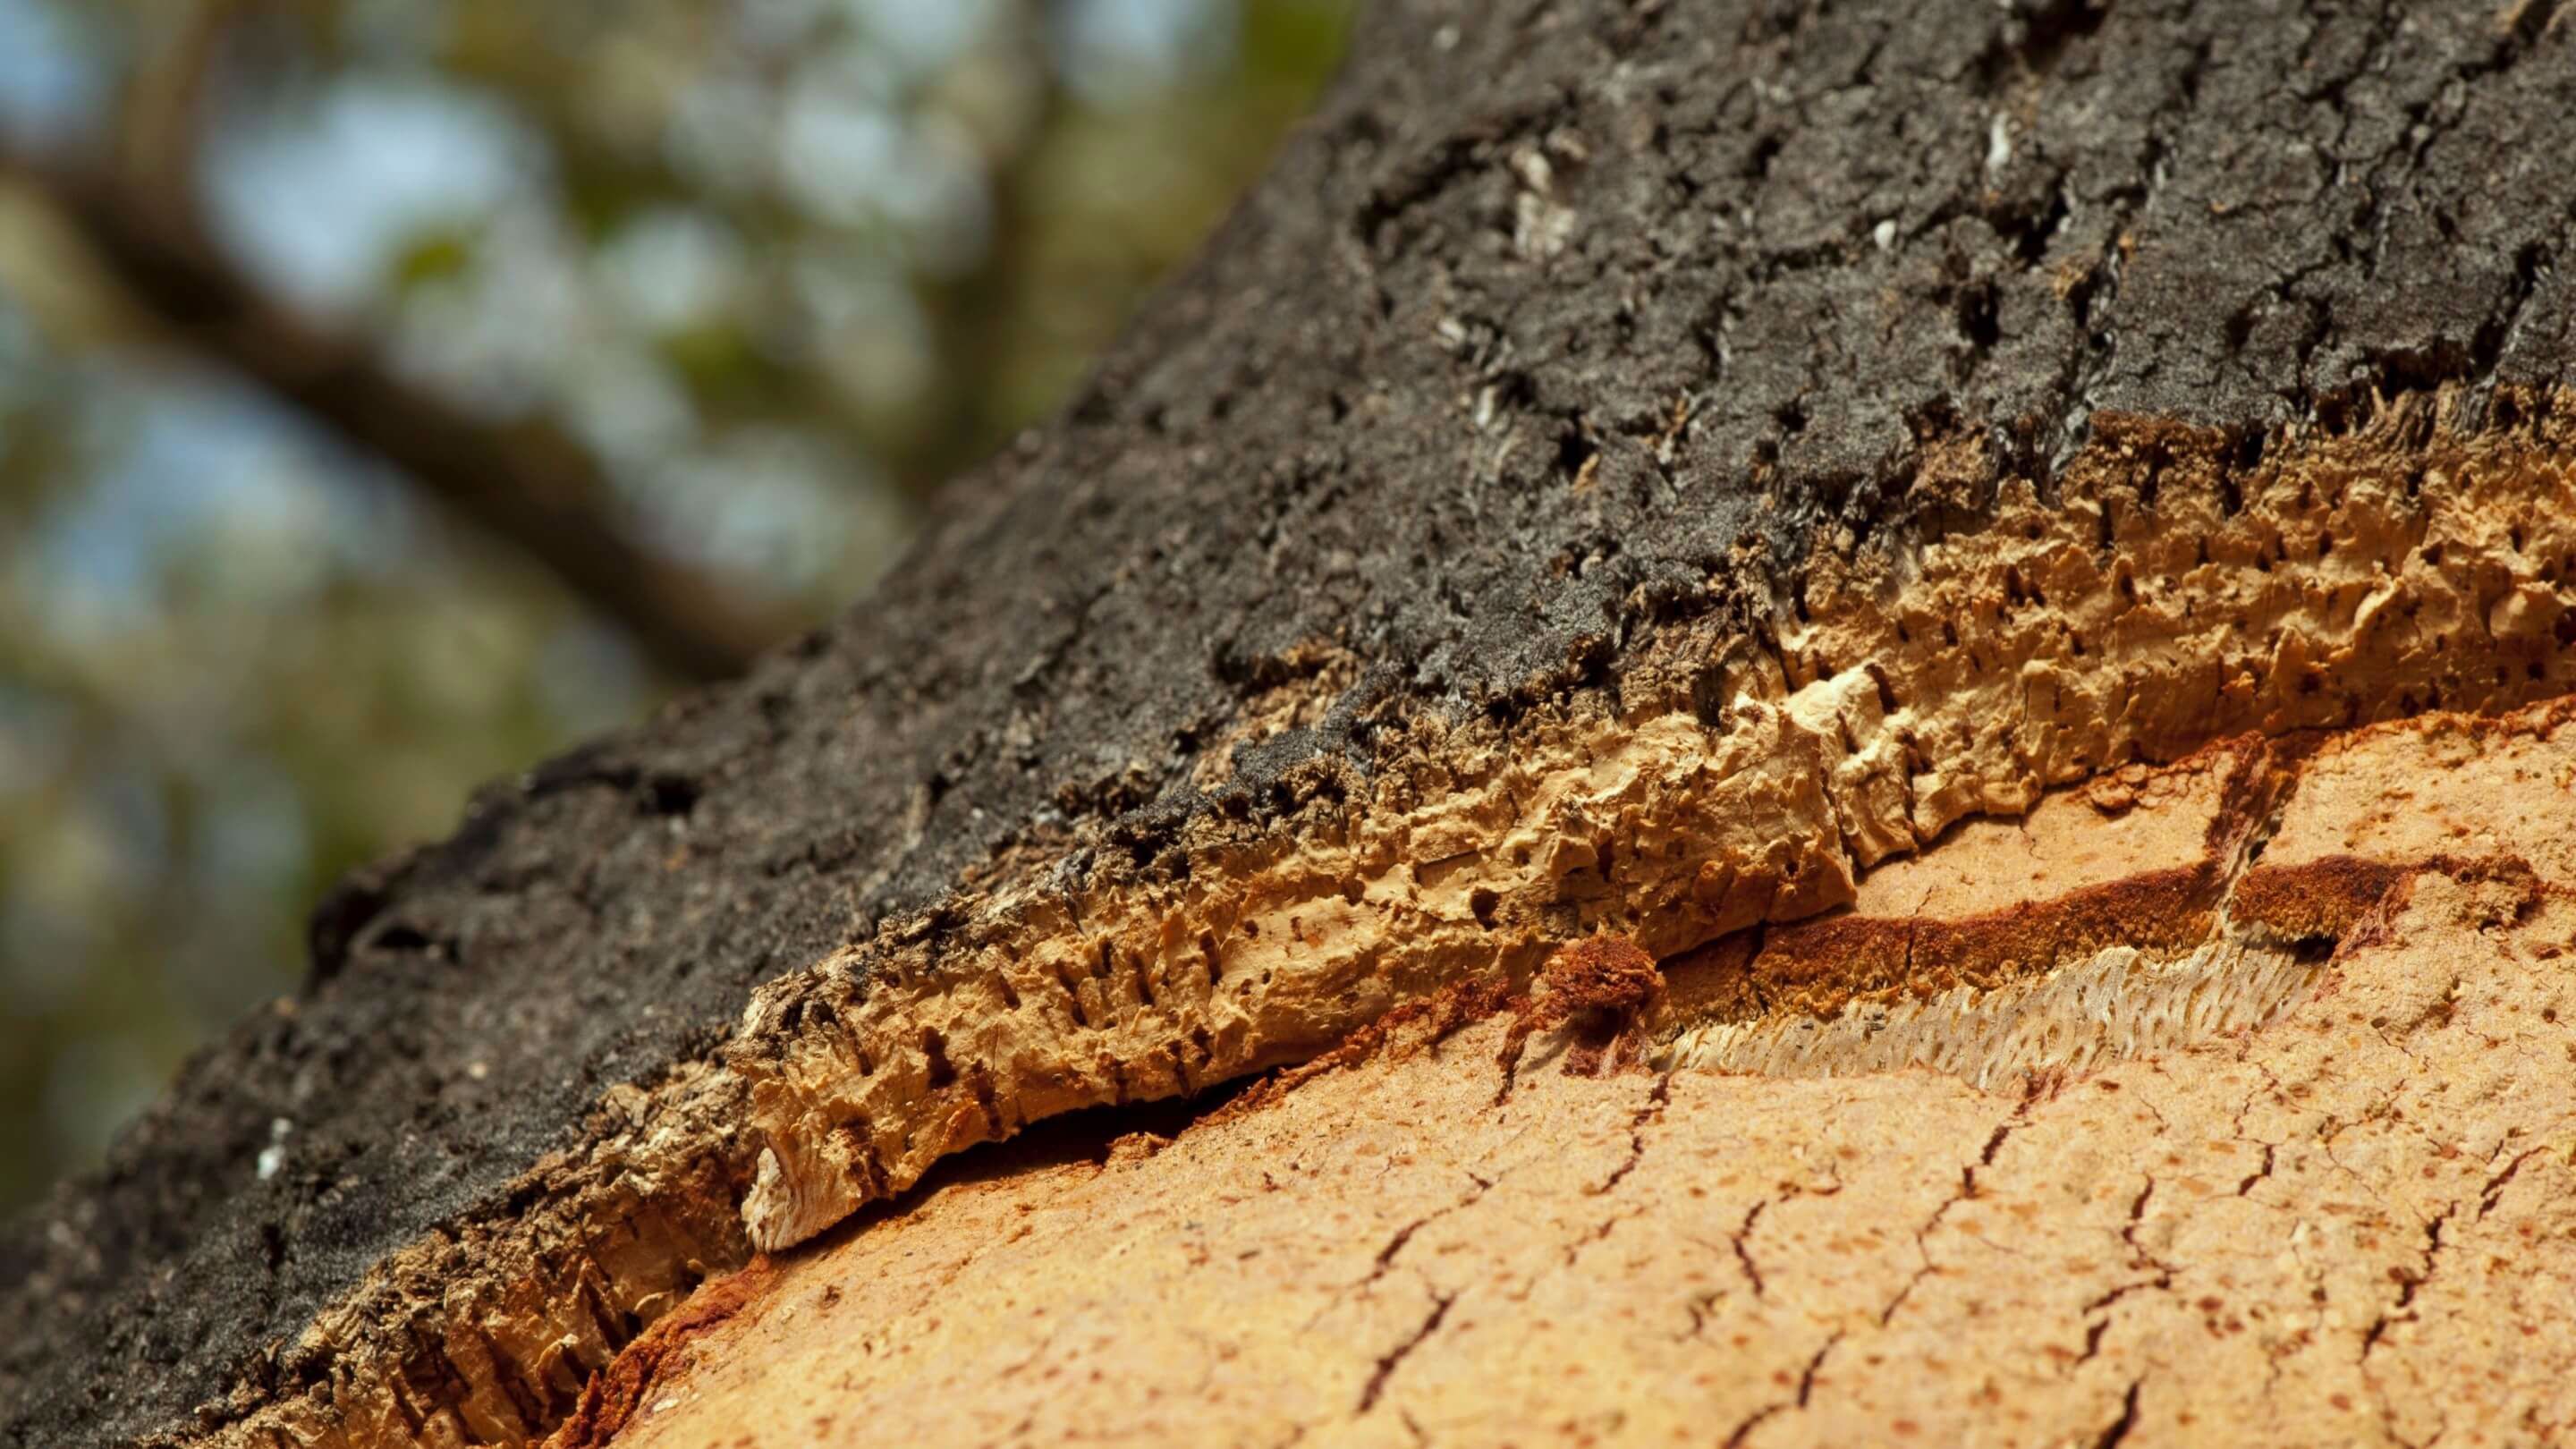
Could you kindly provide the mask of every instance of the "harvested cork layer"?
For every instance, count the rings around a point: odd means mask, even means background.
[[[2552,706],[2498,720],[2446,714],[2307,740],[2294,750],[2238,746],[2044,801],[2028,825],[1957,831],[1911,866],[1864,880],[1851,920],[1922,903],[1955,925],[2114,886],[2122,854],[2154,879],[2194,852],[2251,758],[2282,774],[2221,898],[2238,902],[2258,880],[2373,883],[2319,907],[2256,1019],[2222,1013],[2195,1034],[1980,1086],[1925,1065],[1779,1078],[1679,1064],[1587,1075],[1584,1036],[1616,1025],[1651,1035],[1692,1011],[1687,963],[1668,963],[1663,1004],[1535,1034],[1506,1068],[1512,1021],[1414,1018],[1367,1054],[1154,1135],[1083,1126],[963,1159],[896,1210],[877,1210],[745,1278],[709,1288],[731,1316],[663,1356],[614,1424],[592,1418],[556,1442],[661,1449],[898,1443],[1941,1443],[2540,1444],[2576,1429],[2576,966],[2576,724]],[[1909,1000],[1930,1009],[2057,1011],[2073,1031],[2116,1025],[2033,985],[2101,968],[2091,956]],[[2214,931],[2258,943],[2278,933],[2224,904]],[[2257,946],[2199,974],[2241,987]]]
[[[1504,728],[1424,718],[1403,723],[1384,768],[1292,833],[1201,832],[1183,874],[1071,892],[999,891],[931,964],[852,954],[763,991],[733,1053],[764,1148],[745,1222],[755,1246],[784,1248],[912,1182],[944,1155],[1073,1108],[1172,1096],[1319,1051],[1395,1004],[1465,978],[1525,977],[1552,942],[1611,931],[1664,958],[1757,924],[1791,922],[1856,901],[1861,873],[1980,816],[2023,816],[2047,791],[2146,761],[2170,761],[2244,730],[2282,736],[2440,708],[2502,708],[2576,688],[2565,570],[2576,557],[2576,487],[2560,458],[2475,440],[2401,444],[2441,420],[2431,407],[2395,410],[2382,433],[2284,448],[2248,477],[2227,477],[2214,438],[2147,424],[2113,428],[2064,471],[2052,507],[2011,485],[1982,526],[1911,547],[1820,559],[1768,639],[1677,630],[1619,691]],[[2266,766],[2173,881],[2111,881],[2069,916],[2101,946],[2161,947],[2202,934],[2220,878],[2263,815]],[[1876,979],[1983,983],[1994,963],[1907,956],[1889,930],[1864,947],[1828,931],[1823,955],[1877,952]]]
[[[583,1147],[547,1158],[513,1194],[514,1209],[395,1253],[295,1346],[329,1375],[191,1442],[225,1445],[523,1444],[563,1422],[627,1343],[702,1279],[810,1240],[965,1150],[1076,1110],[1170,1100],[1329,1053],[1393,1010],[1525,992],[1564,943],[1613,935],[1670,969],[1617,1048],[1575,1042],[1576,1061],[1799,1075],[1881,1074],[1928,1062],[1970,1092],[2202,1044],[2294,1014],[2330,955],[2425,863],[2506,890],[2511,842],[2564,817],[2553,794],[2450,834],[2382,801],[2383,820],[2301,821],[2298,784],[2313,767],[2359,798],[2386,785],[2366,754],[2385,739],[2557,740],[2551,708],[2477,722],[2576,690],[2576,480],[2556,435],[2454,431],[2439,396],[2394,402],[2370,430],[2277,440],[2250,469],[2221,433],[2101,417],[2045,503],[2010,480],[1972,528],[1821,549],[1762,628],[1693,619],[1654,636],[1616,682],[1512,717],[1388,716],[1368,771],[1317,774],[1297,811],[1271,824],[1202,815],[1159,864],[1075,875],[1021,860],[935,915],[762,988],[720,1054],[600,1103]],[[1556,1023],[1544,989],[1518,1028],[1598,1025],[1599,1010]],[[1262,697],[1247,730],[1312,701]],[[1939,453],[1938,468],[1976,469],[1973,440]],[[1349,677],[1328,657],[1288,692]],[[2460,775],[2463,799],[2494,782]]]

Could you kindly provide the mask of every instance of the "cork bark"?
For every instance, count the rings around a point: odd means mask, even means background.
[[[1337,1068],[1189,1119],[1078,1119],[942,1171],[913,1202],[706,1289],[730,1321],[680,1337],[623,1398],[604,1398],[554,1443],[660,1449],[888,1443],[1355,1444],[2549,1444],[2576,1430],[2576,1338],[2564,1311],[2576,1264],[2576,723],[2562,706],[2493,726],[2445,715],[2328,739],[2282,765],[2288,797],[2245,884],[2302,878],[2324,859],[2369,863],[2372,920],[2295,966],[2295,991],[2204,1014],[2166,1037],[1974,1087],[1975,1060],[1888,1066],[1815,1046],[1792,1077],[1722,1074],[1650,1046],[1631,1071],[1587,1064],[1583,1032],[1533,1036],[1514,1057],[1508,1019],[1407,1021]],[[1991,908],[2080,893],[2033,876],[2029,846],[2006,827],[1942,842],[1913,874],[1953,933],[2016,936]],[[2131,825],[2196,827],[2207,814],[2201,762],[2147,777]],[[2005,1000],[2023,1024],[2075,1040],[2094,1013]],[[1941,1023],[1968,1052],[1990,1039],[1972,1008]],[[2041,808],[2098,818],[2104,800],[2071,792]],[[1666,967],[1675,995],[1707,961]],[[2254,978],[2205,972],[2214,997]]]
[[[2399,907],[2509,889],[2496,851],[2317,852],[2302,881],[2264,885],[2295,745],[2396,720],[2512,715],[2576,684],[2576,415],[2568,401],[2576,43],[2550,3],[2297,7],[2203,3],[1845,6],[1562,0],[1497,8],[1401,0],[1370,12],[1345,75],[1256,191],[1055,421],[957,485],[920,548],[847,616],[727,686],[484,792],[454,836],[346,881],[315,915],[309,984],[197,1059],[109,1161],[0,1236],[0,1443],[524,1443],[554,1432],[704,1282],[901,1208],[943,1160],[1086,1107],[1133,1113],[1324,1056],[1387,1015],[1463,989],[1528,996],[1560,946],[1610,934],[1664,963],[1648,1061],[1670,1076],[1563,1079],[1609,1121],[1774,1122],[1776,1151],[1824,1150],[1837,1093],[1894,1094],[1881,1173],[1883,1203],[1810,1192],[1797,1214],[1852,1212],[1861,1280],[1951,1263],[1905,1304],[1935,1340],[2023,1291],[1997,1258],[1921,1257],[1890,1224],[1939,1206],[2035,1081],[2278,1039],[2359,939],[2390,934],[2388,992],[2559,907]],[[2200,779],[2211,817],[2135,847],[2172,874],[2156,892],[1995,901],[2018,926],[1894,934],[1882,888],[1977,831]],[[1782,1044],[1859,1013],[2047,1011],[2109,991],[2129,1037],[1979,1052],[1934,1095],[1903,1074],[1792,1080],[1832,1050]],[[2559,1066],[2525,1078],[2530,1117],[2440,1119],[2460,1098],[2399,1102],[2430,1143],[2546,1143]],[[2213,1023],[2155,1005],[2189,971],[2258,988]],[[2361,1093],[2430,1090],[2401,1053],[2338,1062]],[[2097,1430],[2134,1433],[2165,1402],[2142,1360]],[[2328,1237],[2298,1248],[2326,1275],[2378,1272],[2378,1247]],[[1869,1382],[1933,1405],[1955,1382],[1888,1357]],[[2081,1235],[2090,1207],[2032,1189],[2028,1233]],[[1491,1122],[1426,1106],[1417,1130],[1472,1156]],[[1542,1379],[1588,1361],[1530,1329],[1507,1349]],[[1746,1390],[1776,1375],[1727,1338],[1705,1372]],[[1830,1381],[1814,1334],[1743,1332]],[[2116,1261],[2180,1261],[2112,1226],[2086,1240]],[[2124,1177],[2162,1146],[2105,1138],[2100,1183]],[[2420,1440],[2401,1386],[2354,1402]],[[1465,1066],[1424,1102],[1494,1093]],[[1785,1409],[1746,1433],[1803,1433]]]

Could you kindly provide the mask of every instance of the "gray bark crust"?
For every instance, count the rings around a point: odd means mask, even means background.
[[[1158,871],[1177,825],[1204,811],[1260,820],[1370,768],[1375,724],[1405,710],[1498,713],[1608,682],[1655,629],[1714,610],[1753,623],[1794,586],[1811,538],[1948,527],[1976,504],[1912,497],[1913,463],[1928,440],[1982,433],[2006,472],[2040,480],[2108,414],[2141,414],[2227,428],[2251,457],[2279,427],[2356,427],[2383,395],[2560,382],[2576,344],[2569,233],[2576,174],[2576,25],[2550,24],[2553,5],[2162,3],[1739,4],[1729,0],[1552,0],[1495,7],[1394,0],[1363,24],[1344,79],[1193,268],[1162,295],[1062,416],[959,485],[929,535],[881,589],[747,677],[481,793],[454,836],[345,881],[315,914],[308,987],[200,1055],[111,1155],[0,1237],[0,1444],[51,1447],[188,1434],[233,1387],[327,1373],[285,1347],[392,1248],[463,1216],[507,1212],[506,1186],[547,1151],[571,1147],[599,1093],[713,1051],[757,984],[903,919],[937,932],[960,877],[1014,841],[1071,843],[1071,871]],[[1195,751],[1316,639],[1356,654],[1367,675],[1323,724],[1265,741],[1213,795],[1189,783]],[[285,1167],[264,1180],[253,1165],[283,1119]]]

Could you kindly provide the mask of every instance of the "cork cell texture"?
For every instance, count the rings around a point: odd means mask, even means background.
[[[2541,1309],[2567,1282],[2569,768],[2560,700],[2576,681],[2576,299],[2569,282],[2576,41],[2552,5],[1435,3],[1372,9],[1343,77],[1260,186],[1052,424],[955,486],[928,538],[876,595],[736,683],[486,791],[453,837],[344,881],[315,914],[308,986],[198,1058],[109,1161],[0,1234],[0,1444],[306,1445],[979,1440],[1532,1440],[2154,1442],[2547,1442],[2576,1345]]]
[[[1412,1016],[1321,1071],[1182,1121],[1049,1129],[938,1174],[917,1199],[701,1290],[727,1317],[675,1325],[646,1371],[590,1397],[553,1442],[681,1449],[879,1442],[1880,1444],[1884,1443],[2551,1443],[2576,1420],[2564,1302],[2576,1284],[2576,1099],[2566,1089],[2576,1013],[2576,719],[2559,706],[2494,721],[2437,715],[2320,741],[2242,890],[2367,874],[2376,894],[2326,948],[2257,966],[2255,947],[2176,969],[2192,952],[2070,959],[2036,989],[1902,996],[1874,1041],[1792,1013],[1808,1040],[1770,1054],[1790,1078],[1715,1071],[1670,1035],[1704,1008],[1680,1002],[1710,959],[1665,967],[1665,1008],[1605,1014],[1511,1050],[1511,1013]],[[1996,906],[2055,901],[2008,830],[1940,844],[1923,858]],[[2155,777],[2121,818],[2202,815],[2198,762]],[[1635,1034],[1641,1066],[1603,1071],[1602,1053],[1604,1033]],[[1996,1012],[2025,1040],[1994,1054]],[[2499,790],[2533,804],[2491,815]],[[2215,929],[2261,939],[2255,917]]]

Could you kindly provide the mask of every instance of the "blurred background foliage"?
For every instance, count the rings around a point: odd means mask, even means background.
[[[198,1041],[299,979],[305,909],[344,868],[449,828],[470,788],[616,721],[848,602],[887,565],[939,483],[1051,407],[1157,276],[1192,249],[1302,111],[1340,54],[1347,0],[0,0],[0,1207],[89,1162]]]

